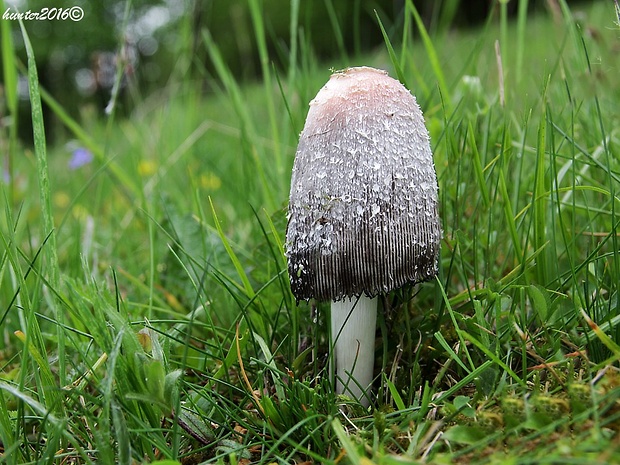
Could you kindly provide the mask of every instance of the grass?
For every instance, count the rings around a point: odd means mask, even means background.
[[[290,293],[283,248],[290,169],[307,104],[339,63],[319,63],[291,17],[291,50],[277,50],[290,61],[287,72],[272,67],[260,2],[250,1],[250,12],[260,52],[262,78],[259,84],[237,82],[207,31],[197,31],[214,68],[214,90],[206,96],[197,82],[177,79],[161,92],[138,103],[130,118],[100,118],[86,106],[76,122],[38,84],[31,49],[26,72],[14,58],[12,44],[2,39],[6,86],[23,70],[30,80],[35,150],[20,145],[14,125],[0,131],[0,146],[7,148],[11,180],[2,184],[0,271],[0,459],[7,463],[382,463],[617,463],[620,458],[620,298],[619,196],[620,164],[618,52],[620,37],[613,2],[599,2],[572,12],[562,0],[546,13],[528,17],[522,8],[514,24],[501,10],[477,30],[454,33],[433,26],[426,31],[411,1],[406,2],[405,33],[399,36],[380,23],[387,45],[374,55],[346,57],[350,63],[382,66],[408,83],[426,114],[437,166],[444,238],[438,279],[385,297],[377,336],[375,400],[370,410],[333,393],[327,379],[326,309],[321,302],[296,303]],[[37,98],[52,109],[72,140],[48,146]],[[66,168],[73,149],[88,148],[94,160],[76,169]],[[17,97],[7,90],[2,109],[14,116]],[[342,33],[332,17],[334,40],[339,43]],[[12,24],[2,21],[2,38]]]

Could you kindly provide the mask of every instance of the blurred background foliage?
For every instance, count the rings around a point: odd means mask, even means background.
[[[165,87],[173,76],[187,82],[200,81],[206,91],[212,88],[216,77],[202,38],[207,32],[217,44],[225,62],[240,82],[258,78],[261,68],[248,0],[109,0],[102,2],[79,0],[56,0],[52,3],[44,0],[5,0],[2,13],[49,10],[79,7],[85,12],[82,21],[65,20],[27,21],[26,26],[35,50],[41,83],[70,115],[80,121],[81,112],[103,113],[109,101],[117,73],[123,73],[118,110],[122,114],[130,114],[132,104]],[[392,38],[401,33],[405,0],[262,0],[261,7],[272,65],[285,71],[288,67],[292,8],[298,9],[298,45],[319,61],[342,63],[343,67],[362,54],[384,45],[377,19],[378,15]],[[508,2],[508,14],[514,14],[518,5],[517,0],[413,0],[431,33],[448,33],[453,29],[473,26],[498,13],[497,3]],[[19,81],[21,108],[19,115],[19,136],[28,143],[32,136],[28,103],[26,78],[22,74]],[[25,54],[18,22],[9,20],[20,61],[25,64]],[[55,122],[52,114],[46,114],[46,130],[51,140],[63,134],[63,126]],[[529,0],[529,11],[557,6],[557,0]],[[0,104],[0,116],[4,111]]]

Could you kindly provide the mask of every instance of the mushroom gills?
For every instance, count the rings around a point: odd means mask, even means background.
[[[336,392],[359,400],[364,406],[368,406],[370,402],[369,391],[373,378],[375,337],[378,297],[369,298],[365,294],[358,297],[347,297],[339,301],[332,301],[331,308],[332,362],[332,367],[335,366]]]

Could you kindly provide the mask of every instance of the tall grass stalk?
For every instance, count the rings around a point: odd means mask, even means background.
[[[341,30],[340,22],[333,4],[333,0],[324,0],[325,5],[330,23],[334,34],[337,46],[344,69],[349,64],[349,58],[345,46],[344,38],[342,28]]]
[[[549,242],[547,223],[547,200],[548,192],[546,180],[547,172],[546,160],[547,154],[547,129],[546,112],[547,104],[545,96],[547,94],[543,91],[542,108],[542,112],[538,128],[536,165],[534,183],[534,189],[532,197],[533,244],[536,249],[540,249],[547,246]],[[542,284],[545,284],[549,278],[547,271],[548,266],[546,253],[542,253],[537,262],[537,281]]]
[[[516,54],[515,63],[515,81],[516,85],[520,84],[522,78],[523,72],[524,55],[526,47],[526,39],[525,35],[528,9],[528,0],[521,0],[518,2],[517,25]]]
[[[299,32],[299,16],[300,0],[291,0],[291,11],[289,27],[290,34],[289,37],[290,47],[288,61],[288,82],[295,82],[299,66],[298,59],[299,48],[298,44]]]
[[[249,7],[254,27],[255,36],[261,67],[263,82],[266,96],[274,95],[271,70],[272,68],[267,48],[266,35],[263,20],[263,13],[260,7],[259,0],[249,0]],[[274,101],[273,99],[267,99],[267,111],[269,118],[271,130],[271,137],[274,142],[274,154],[276,169],[276,180],[282,180],[284,173],[284,165],[282,149],[279,143],[281,139]],[[281,190],[280,186],[281,182],[278,185],[277,190]],[[290,67],[295,67],[294,62]]]
[[[514,41],[508,41],[508,0],[501,0],[499,1],[500,31],[500,41],[500,55],[505,55],[506,57],[509,53],[509,47],[513,45]],[[518,42],[518,36],[517,39]]]
[[[57,322],[59,380],[62,385],[66,384],[65,338],[63,337],[64,315],[60,308],[60,301],[57,294],[60,290],[60,270],[57,252],[56,233],[54,222],[52,205],[46,142],[37,69],[34,52],[24,25],[20,19],[20,26],[28,59],[28,79],[34,142],[42,219],[42,231],[48,235],[45,241],[44,257],[46,257],[43,268],[47,277],[47,287],[49,291],[48,300]],[[31,318],[32,327],[27,328],[33,332],[26,337],[33,337],[37,339],[39,349],[44,349],[43,339],[39,334],[38,324],[36,322],[36,316],[32,313]],[[52,404],[55,410],[59,412],[63,412],[63,406],[61,402],[56,402]],[[45,374],[47,365],[43,364],[39,366]],[[49,378],[43,381],[50,382],[49,387],[53,385],[53,379]]]
[[[9,129],[8,147],[0,164],[3,171],[0,175],[3,182],[6,177],[10,181],[14,178],[13,167],[13,159],[16,155],[17,145],[18,117],[18,96],[17,89],[18,75],[14,51],[13,38],[11,33],[10,22],[4,20],[0,22],[0,30],[2,57],[2,63],[4,83],[3,91],[4,90],[6,106],[11,119]],[[14,200],[13,188],[9,192],[9,202],[12,204]],[[5,12],[4,1],[0,0],[0,9]]]
[[[449,90],[447,86],[445,76],[437,54],[436,49],[418,12],[414,5],[412,0],[406,0],[406,9],[409,14],[413,15],[419,32],[423,42],[427,56],[434,73],[439,91],[442,97],[442,103],[446,108],[448,114],[449,114],[452,103]]]
[[[401,63],[398,59],[395,51],[393,47],[390,39],[377,12],[375,10],[375,15],[386,45],[391,62],[394,67],[396,73],[399,80],[403,85],[407,86],[407,81],[403,71]]]

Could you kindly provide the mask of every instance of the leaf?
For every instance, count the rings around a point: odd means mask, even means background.
[[[454,406],[459,413],[469,418],[475,418],[475,410],[470,404],[471,399],[467,396],[456,396],[453,402]]]
[[[184,430],[201,443],[206,445],[211,443],[215,437],[210,424],[204,421],[202,417],[186,409],[181,409],[181,411],[177,418],[178,423]]]
[[[144,380],[150,394],[157,400],[167,404],[164,394],[165,378],[166,376],[164,367],[162,362],[158,360],[152,360],[144,363]]]
[[[253,335],[254,340],[257,341],[264,356],[265,360],[267,364],[272,370],[274,374],[277,374],[278,370],[277,366],[274,360],[274,357],[263,338],[259,334],[255,333]],[[277,377],[278,376],[273,376],[273,380],[277,398],[281,401],[285,401],[286,397],[282,380]]]
[[[352,464],[357,465],[361,464],[362,457],[351,440],[349,438],[344,428],[341,423],[338,419],[334,419],[331,424],[333,429],[341,444],[343,448],[346,453],[348,459]]]
[[[217,450],[218,454],[227,455],[234,454],[243,459],[251,459],[251,453],[246,445],[242,444],[230,439],[222,439],[219,443]],[[231,460],[231,464],[233,463]]]
[[[541,322],[544,323],[546,322],[549,314],[547,301],[548,299],[539,286],[534,285],[530,285],[527,289],[531,304],[533,309]]]
[[[467,396],[459,395],[460,396],[456,396],[453,402],[453,403],[457,410],[460,410],[464,408],[469,406],[469,403],[471,399]]]
[[[481,427],[462,425],[455,425],[442,435],[442,439],[460,444],[467,444],[469,445],[474,444],[484,439],[487,433],[480,428]]]
[[[131,445],[130,438],[125,418],[122,407],[113,401],[111,405],[111,410],[115,433],[115,438],[117,443],[118,457],[118,463],[129,465],[131,464]]]
[[[180,369],[178,369],[166,374],[164,381],[164,398],[167,403],[171,406],[176,406],[179,395],[178,381],[184,372]]]
[[[399,392],[395,385],[391,380],[387,379],[385,380],[393,400],[398,410],[404,410],[407,408],[406,407]]]
[[[276,405],[270,397],[266,396],[262,396],[259,401],[261,407],[264,414],[266,418],[270,420],[275,428],[285,431],[286,429],[286,423],[285,419],[282,414],[282,405]]]

